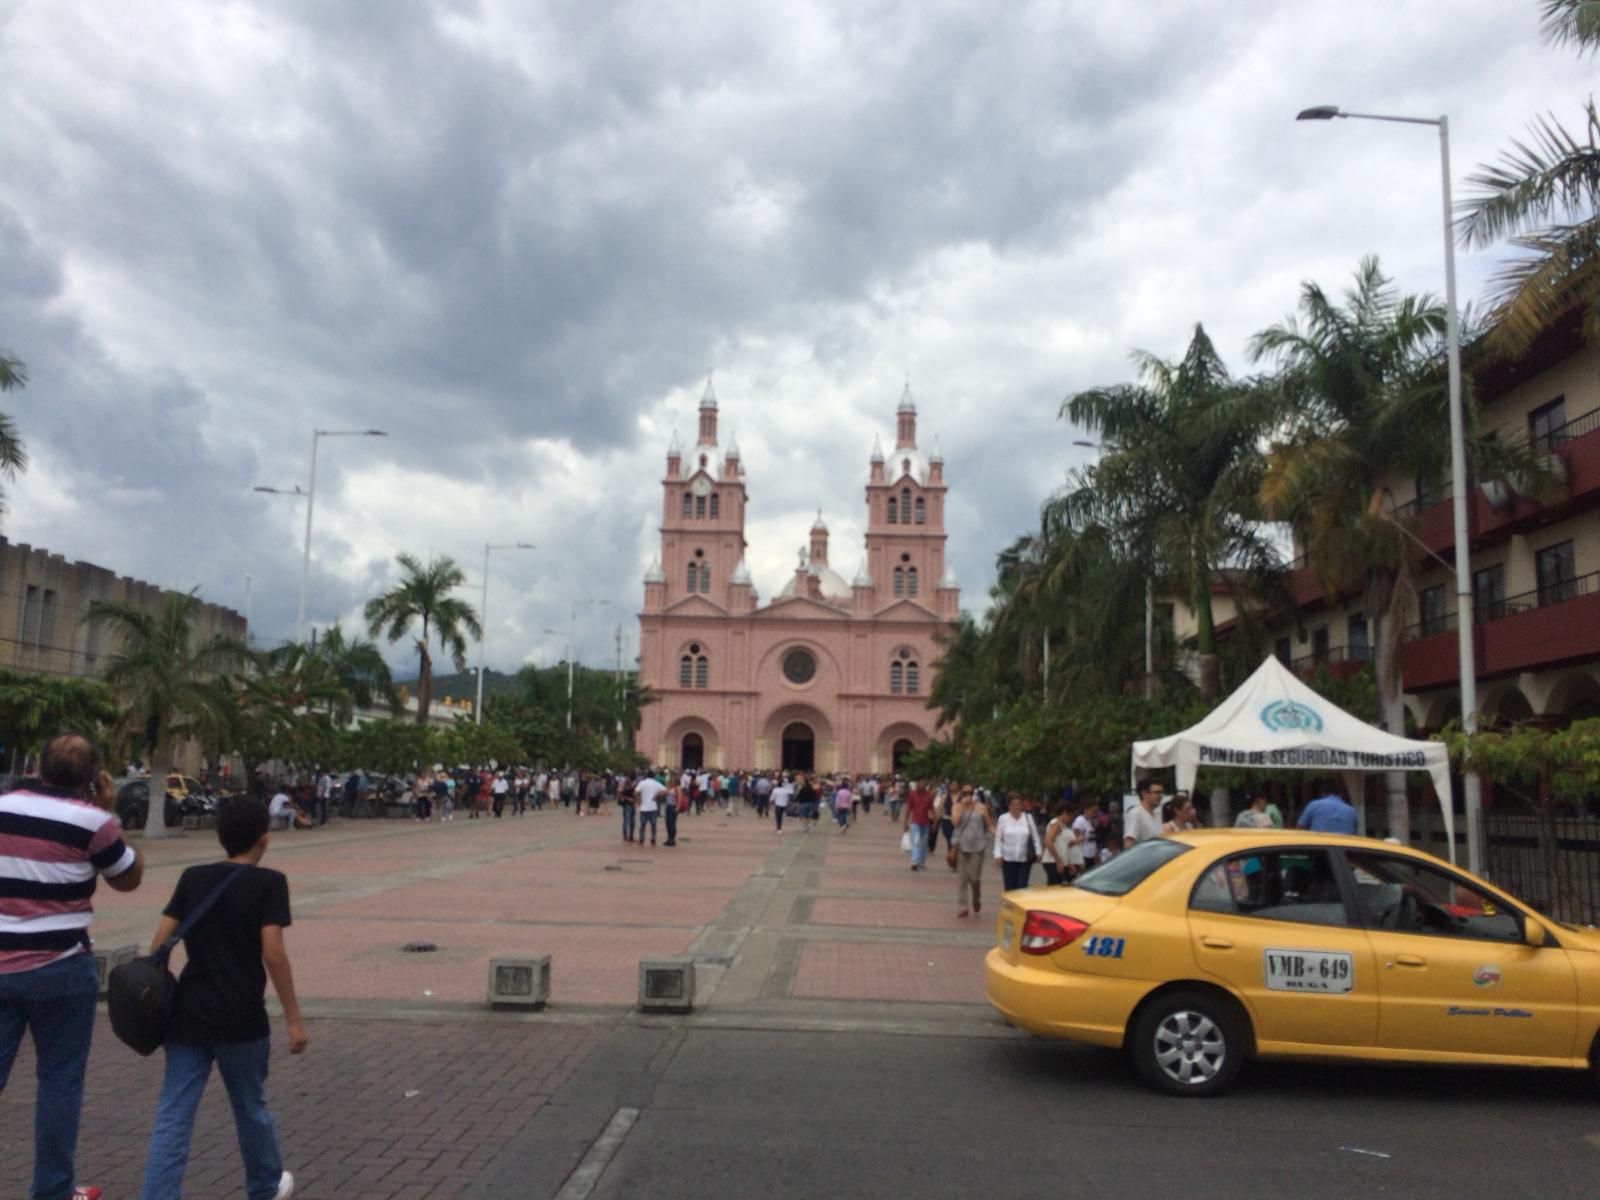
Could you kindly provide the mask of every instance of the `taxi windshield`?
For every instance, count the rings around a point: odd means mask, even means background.
[[[1186,844],[1164,838],[1155,838],[1137,844],[1109,861],[1086,872],[1074,884],[1078,888],[1099,894],[1117,896],[1125,895],[1161,867],[1191,849]]]

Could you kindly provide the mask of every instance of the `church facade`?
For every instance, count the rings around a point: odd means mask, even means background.
[[[776,597],[762,604],[745,561],[746,475],[737,444],[718,445],[718,403],[709,385],[700,405],[697,443],[685,453],[675,437],[666,458],[658,556],[645,577],[640,626],[640,682],[654,700],[643,707],[635,748],[659,766],[870,772],[890,772],[907,751],[928,743],[936,714],[925,706],[940,649],[936,639],[957,620],[960,594],[946,562],[944,470],[938,447],[926,458],[917,447],[917,411],[908,387],[897,409],[894,453],[873,445],[865,491],[868,521],[861,566],[849,583],[830,562],[828,529],[819,513],[794,574]]]

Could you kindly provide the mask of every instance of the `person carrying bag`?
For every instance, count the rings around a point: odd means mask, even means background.
[[[107,1008],[113,1031],[118,1038],[142,1056],[148,1057],[164,1043],[177,985],[168,963],[172,950],[208,912],[244,871],[237,866],[224,877],[153,954],[115,967],[110,973],[107,983]]]

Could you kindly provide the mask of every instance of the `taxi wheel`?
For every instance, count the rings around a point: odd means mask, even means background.
[[[1201,991],[1177,991],[1158,997],[1139,1014],[1128,1043],[1133,1064],[1141,1079],[1152,1087],[1172,1095],[1196,1097],[1219,1095],[1232,1084],[1242,1065],[1246,1040],[1236,1014],[1224,1003]]]

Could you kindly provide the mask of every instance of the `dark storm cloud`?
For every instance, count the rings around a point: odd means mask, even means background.
[[[235,603],[254,574],[257,624],[269,638],[292,628],[301,509],[248,491],[304,482],[309,429],[384,427],[388,442],[323,448],[311,617],[354,616],[398,549],[452,553],[475,569],[485,539],[538,540],[540,553],[496,562],[496,656],[548,655],[578,593],[612,597],[612,618],[630,611],[654,534],[662,447],[674,424],[688,436],[701,379],[718,367],[725,429],[737,424],[761,519],[788,546],[821,503],[859,537],[860,484],[873,431],[888,434],[903,372],[913,373],[926,437],[942,431],[953,480],[952,553],[969,604],[980,604],[996,550],[1034,522],[1040,500],[1081,457],[1054,412],[1067,391],[1123,377],[1130,344],[1173,355],[1199,318],[1231,349],[1290,305],[1299,278],[1343,271],[1392,228],[1399,268],[1437,270],[1421,236],[1433,216],[1407,189],[1429,186],[1426,152],[1290,136],[1288,114],[1339,89],[1410,107],[1477,102],[1539,76],[1533,16],[1515,26],[1488,0],[1450,21],[1367,0],[1339,12],[1171,1],[1125,9],[1071,1],[989,8],[956,1],[728,5],[395,1],[378,6],[303,1],[199,6],[130,1],[23,5],[0,31],[0,111],[9,169],[0,175],[0,345],[27,359],[34,382],[11,405],[51,476],[23,479],[5,532]],[[752,545],[758,586],[781,585],[790,550]],[[1549,104],[1542,93],[1500,102],[1517,114]],[[103,452],[92,473],[79,450],[88,429]],[[1475,113],[1497,138],[1515,122]]]

